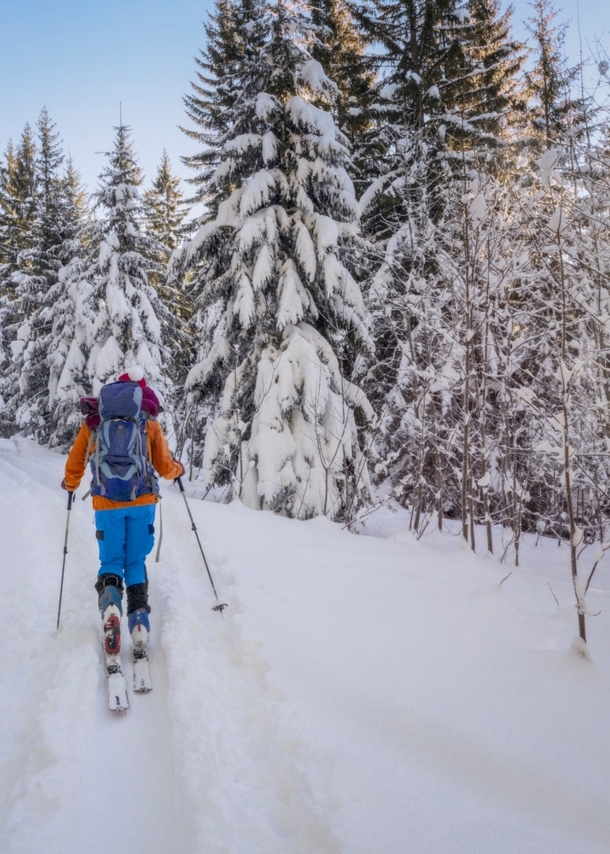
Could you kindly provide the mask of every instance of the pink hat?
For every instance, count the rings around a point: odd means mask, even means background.
[[[125,373],[119,376],[119,381],[131,381],[137,383],[141,388],[145,388],[147,385],[142,368],[138,366],[133,366]]]

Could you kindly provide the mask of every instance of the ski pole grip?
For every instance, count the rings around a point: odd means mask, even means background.
[[[72,504],[74,496],[74,494],[72,491],[68,492],[68,503],[67,508],[69,512],[71,509]]]
[[[181,480],[181,476],[177,476],[179,477],[175,478],[175,481],[178,485],[181,492],[184,493],[185,491]]]

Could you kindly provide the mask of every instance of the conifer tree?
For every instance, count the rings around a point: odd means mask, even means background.
[[[196,173],[189,181],[195,186],[196,191],[192,201],[205,202],[208,210],[214,211],[207,188],[210,176],[218,165],[218,151],[233,122],[232,109],[240,93],[236,87],[236,73],[249,44],[253,44],[253,33],[245,30],[246,25],[252,26],[252,21],[248,16],[249,3],[230,0],[216,0],[215,11],[205,25],[206,46],[195,59],[198,68],[195,82],[191,82],[192,92],[184,97],[184,103],[191,126],[181,128],[187,136],[199,143],[200,149],[196,154],[183,157],[183,162]]]
[[[370,58],[366,56],[366,40],[363,32],[356,24],[350,5],[344,0],[322,0],[312,7],[311,16],[316,29],[316,35],[311,46],[311,56],[320,63],[328,77],[337,87],[334,113],[338,128],[345,134],[353,151],[360,149],[364,133],[370,124],[369,108],[371,89],[375,75]],[[365,176],[356,176],[361,184]]]
[[[47,109],[43,108],[37,124],[39,140],[37,167],[37,177],[39,201],[39,215],[34,264],[37,274],[45,277],[48,287],[55,282],[58,264],[57,257],[58,247],[62,247],[65,237],[61,227],[65,224],[61,215],[62,197],[64,187],[60,173],[60,168],[64,159],[63,151],[58,143],[59,133],[55,132],[55,125],[51,120]]]
[[[16,153],[12,141],[9,140],[4,156],[4,162],[0,164],[0,271],[4,270],[4,265],[9,261],[10,253],[11,198],[13,190],[13,178],[16,168]]]
[[[401,198],[419,190],[410,176],[415,171],[425,181],[430,216],[435,219],[442,214],[444,188],[462,168],[458,152],[502,147],[510,138],[510,130],[524,106],[517,79],[523,62],[523,45],[510,38],[510,10],[502,14],[496,0],[471,0],[462,6],[454,0],[412,0],[396,5],[384,0],[375,0],[373,12],[367,5],[357,13],[370,38],[381,45],[376,61],[383,76],[375,86],[376,97],[369,112],[374,118],[362,153],[371,184],[366,194],[364,223],[369,235],[377,239],[386,239],[403,225],[405,213]],[[426,176],[414,161],[421,156],[427,165]]]
[[[187,373],[191,366],[194,349],[191,322],[194,311],[191,301],[183,288],[177,288],[168,284],[166,271],[171,254],[178,246],[180,241],[189,231],[189,226],[185,221],[189,211],[184,202],[179,178],[173,175],[168,154],[164,150],[152,188],[144,194],[144,208],[146,232],[157,241],[157,249],[153,259],[162,266],[159,270],[150,272],[149,281],[155,288],[166,309],[168,325],[166,339],[171,352],[168,369],[177,393],[178,425],[184,425],[183,390]],[[180,444],[183,438],[178,427],[178,441]]]
[[[476,149],[478,155],[485,149],[497,149],[511,140],[511,132],[521,123],[525,105],[519,76],[525,57],[523,44],[510,37],[511,8],[502,14],[498,0],[470,0],[466,5],[453,10],[439,25],[439,40],[448,47],[442,69],[442,77],[437,83],[443,115],[438,120],[444,123],[448,146],[453,150]]]
[[[12,272],[17,269],[19,252],[32,249],[34,239],[33,235],[37,212],[36,145],[30,124],[26,124],[16,150],[9,141],[5,156],[5,163],[0,173],[0,225],[2,237],[2,256],[3,263],[0,269],[0,295],[11,289],[9,282]]]
[[[14,399],[19,390],[20,372],[15,363],[21,359],[31,337],[31,318],[36,305],[35,269],[33,263],[33,253],[36,243],[36,233],[38,221],[38,186],[36,170],[36,144],[30,124],[26,124],[17,148],[14,152],[11,145],[7,151],[7,162],[3,174],[1,202],[2,208],[3,252],[5,261],[0,270],[0,356],[3,360],[3,371],[0,380],[0,396],[2,400],[2,415],[3,431],[14,430],[18,410]]]
[[[94,225],[91,239],[90,264],[86,274],[92,288],[92,308],[95,318],[91,332],[91,348],[88,360],[88,374],[94,393],[127,365],[140,364],[149,380],[164,394],[169,387],[164,361],[167,352],[163,342],[163,330],[167,323],[167,313],[147,277],[150,272],[159,270],[159,266],[152,260],[159,247],[157,241],[144,233],[142,205],[138,188],[142,182],[142,175],[133,150],[128,126],[117,126],[113,151],[107,153],[108,164],[100,177],[100,184],[94,195],[100,216]]]
[[[526,26],[534,41],[533,53],[535,60],[534,67],[525,74],[531,100],[529,110],[533,147],[534,153],[540,153],[551,148],[563,139],[566,128],[566,120],[578,104],[572,99],[570,90],[578,71],[578,67],[568,67],[564,52],[564,46],[567,24],[555,24],[558,13],[554,7],[552,0],[534,0],[531,4],[533,15],[528,21]]]
[[[369,169],[376,178],[360,201],[367,230],[376,240],[382,261],[371,290],[378,358],[369,375],[372,397],[383,415],[378,444],[383,459],[379,476],[391,475],[401,500],[411,505],[416,528],[435,511],[441,526],[444,513],[461,517],[468,536],[480,504],[476,481],[489,475],[488,394],[490,380],[486,362],[488,351],[472,333],[480,314],[493,324],[489,287],[490,265],[485,263],[485,238],[499,249],[495,221],[487,231],[485,194],[502,194],[492,179],[494,169],[503,174],[502,153],[510,139],[521,105],[516,78],[522,63],[521,46],[510,38],[509,19],[492,0],[472,0],[463,6],[452,3],[376,4],[377,17],[363,17],[371,33],[381,36],[388,76],[378,86],[377,117],[371,137],[376,163]],[[468,426],[473,412],[481,428],[477,434]],[[489,518],[489,491],[480,497]]]
[[[362,294],[352,272],[357,230],[357,205],[347,171],[348,154],[331,114],[311,102],[333,92],[331,82],[303,46],[312,35],[312,23],[281,0],[273,5],[244,3],[238,14],[250,19],[242,31],[250,40],[230,88],[241,93],[232,108],[233,126],[215,155],[219,165],[204,187],[216,210],[184,249],[179,270],[200,266],[193,283],[197,304],[200,342],[198,364],[191,370],[187,384],[208,420],[204,457],[204,478],[208,484],[226,484],[250,506],[269,508],[301,518],[324,513],[332,517],[348,516],[355,510],[366,488],[366,469],[354,412],[371,417],[370,405],[353,380],[363,368],[357,354],[370,352],[371,344]]]
[[[183,194],[180,189],[180,179],[172,174],[170,160],[166,150],[164,149],[155,179],[150,189],[144,193],[143,201],[147,232],[165,247],[161,254],[160,259],[163,263],[167,263],[171,253],[179,244],[183,229],[184,220],[188,214],[188,209],[183,202]]]
[[[51,361],[57,357],[53,329],[59,298],[58,286],[60,269],[72,254],[75,240],[82,226],[80,213],[70,196],[71,174],[62,175],[60,170],[64,157],[55,128],[47,110],[43,108],[37,124],[39,143],[36,165],[37,215],[33,230],[31,247],[19,253],[19,269],[12,275],[15,285],[13,305],[18,326],[11,361],[3,379],[3,394],[5,401],[19,429],[43,442],[48,442],[54,428],[51,410]]]
[[[4,433],[10,433],[14,428],[14,412],[8,401],[11,389],[7,376],[10,370],[14,351],[19,351],[21,345],[17,337],[19,328],[23,319],[16,295],[20,266],[25,263],[20,254],[32,249],[35,219],[37,214],[35,165],[36,157],[35,144],[30,125],[26,124],[19,144],[16,149],[9,141],[5,155],[5,161],[0,172],[0,371],[0,429]]]
[[[81,424],[79,398],[91,393],[91,383],[87,373],[87,358],[90,348],[90,333],[94,320],[91,285],[87,278],[87,241],[90,228],[90,213],[80,176],[69,156],[62,186],[60,216],[64,238],[58,257],[61,262],[56,284],[52,288],[49,295],[54,307],[52,315],[51,338],[48,360],[49,371],[50,445],[66,449],[71,445]]]

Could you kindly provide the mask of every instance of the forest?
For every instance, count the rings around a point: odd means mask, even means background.
[[[321,514],[353,528],[391,496],[408,508],[414,534],[458,519],[466,543],[483,537],[493,553],[492,527],[501,526],[517,560],[523,531],[568,542],[583,639],[586,589],[610,541],[610,123],[606,99],[610,66],[604,55],[571,67],[563,49],[565,27],[550,0],[533,0],[526,45],[512,39],[510,15],[494,0],[319,1],[316,5],[280,0],[216,0],[185,104],[184,130],[199,152],[183,158],[193,174],[186,189],[174,174],[166,151],[152,183],[145,187],[130,128],[120,123],[96,190],[88,195],[47,109],[3,153],[0,171],[0,435],[20,434],[65,453],[81,424],[79,397],[95,394],[127,366],[139,364],[163,401],[165,428],[189,475],[215,497],[305,520]],[[597,541],[596,562],[587,578],[577,575],[580,550]]]

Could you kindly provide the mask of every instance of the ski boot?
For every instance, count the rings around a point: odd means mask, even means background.
[[[107,574],[100,577],[95,586],[99,596],[99,606],[102,617],[103,641],[105,653],[110,656],[118,656],[121,648],[121,627],[123,582],[118,576]]]
[[[152,681],[148,651],[148,645],[150,634],[150,626],[148,612],[144,606],[128,614],[128,624],[133,643],[133,687],[135,692],[146,692],[152,690]]]
[[[148,604],[148,578],[142,583],[138,583],[127,587],[127,603],[128,625],[133,644],[133,687],[135,692],[146,692],[152,690],[152,683],[148,649],[150,634],[150,625],[149,618],[150,608]]]
[[[150,625],[148,611],[143,607],[134,611],[128,615],[128,624],[130,633],[134,647],[134,657],[143,657],[146,653],[150,635]]]

